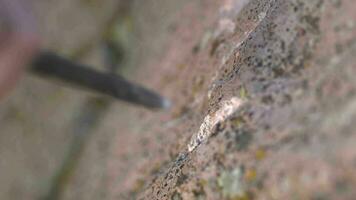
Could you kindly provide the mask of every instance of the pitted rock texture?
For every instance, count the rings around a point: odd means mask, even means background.
[[[121,195],[122,198],[137,197],[144,199],[351,199],[356,195],[353,189],[356,184],[355,162],[356,158],[354,124],[356,120],[356,110],[355,95],[356,83],[353,77],[355,70],[356,36],[355,15],[352,10],[355,6],[352,0],[329,1],[323,0],[266,0],[229,0],[220,2],[205,1],[205,6],[198,7],[193,3],[185,12],[185,17],[211,16],[194,28],[191,22],[183,22],[175,27],[172,38],[176,38],[160,61],[152,63],[150,70],[160,70],[160,76],[147,77],[143,80],[158,88],[173,99],[176,105],[170,116],[164,116],[163,122],[155,124],[146,132],[154,132],[155,137],[161,140],[154,144],[155,148],[139,168],[139,186],[133,184],[131,193]],[[198,140],[190,150],[186,148],[194,134],[198,133],[207,120],[207,116],[214,116],[223,109],[225,103],[234,98],[244,101],[241,105],[209,127],[208,139]],[[178,52],[177,48],[185,48],[187,51]],[[153,144],[153,139],[146,138],[148,143]],[[217,15],[211,18],[213,10]],[[200,10],[210,11],[209,15]],[[196,9],[194,13],[188,9]]]

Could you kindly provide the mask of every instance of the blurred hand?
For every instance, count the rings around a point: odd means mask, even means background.
[[[13,33],[6,36],[5,41],[1,37],[0,41],[2,41],[0,45],[0,99],[11,90],[21,75],[26,65],[31,59],[35,54],[38,47],[38,40],[34,37],[28,36],[23,34]]]
[[[38,37],[35,33],[35,28],[32,16],[30,15],[29,6],[24,4],[29,2],[28,1],[16,0],[0,0],[0,18],[1,22],[0,37],[0,100],[12,89],[24,70],[24,68],[28,62],[30,62],[32,58],[36,53],[39,47],[39,41]]]

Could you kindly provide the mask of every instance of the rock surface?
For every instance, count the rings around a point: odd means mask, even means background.
[[[356,152],[353,148],[356,141],[354,126],[356,118],[355,95],[356,83],[353,75],[355,70],[356,30],[355,24],[356,16],[352,10],[356,7],[351,0],[331,1],[315,0],[311,1],[301,0],[284,1],[280,0],[263,1],[259,0],[229,0],[220,2],[208,1],[201,3],[192,3],[183,12],[184,18],[175,29],[170,45],[165,55],[148,70],[161,72],[146,80],[173,99],[177,107],[164,123],[152,122],[143,134],[148,137],[142,145],[155,145],[140,161],[134,164],[137,168],[133,173],[136,180],[131,184],[132,192],[125,198],[133,198],[137,194],[143,199],[351,199],[356,195],[353,189],[356,184],[355,164]],[[225,107],[233,101],[239,101],[232,110]],[[140,157],[138,152],[133,158]]]

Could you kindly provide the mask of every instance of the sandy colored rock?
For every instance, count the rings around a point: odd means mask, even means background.
[[[137,29],[133,32],[134,40],[130,64],[141,66],[129,74],[132,79],[169,97],[175,105],[168,112],[154,112],[121,104],[113,104],[101,119],[86,147],[78,166],[63,195],[63,199],[242,199],[353,199],[356,195],[354,189],[356,184],[355,163],[356,158],[354,125],[356,121],[355,82],[356,28],[355,3],[351,0],[290,0],[237,0],[153,1],[132,1],[132,22]],[[59,146],[62,142],[52,143],[46,152],[41,147],[55,136],[56,141],[66,141],[66,128],[73,118],[68,116],[68,111],[77,112],[86,98],[70,90],[60,89],[53,85],[47,86],[40,80],[29,78],[28,82],[35,85],[23,86],[2,108],[1,122],[4,132],[0,141],[9,140],[0,146],[2,159],[0,166],[7,170],[16,165],[4,180],[11,183],[10,199],[20,199],[25,196],[35,200],[47,187],[41,187],[59,164],[63,155]],[[96,28],[63,18],[60,22],[70,27],[63,32],[69,38],[64,43],[47,38],[48,46],[58,48],[60,52],[68,53],[72,47],[87,40],[78,36],[76,29],[86,32],[89,39],[99,37]],[[96,16],[88,14],[84,7],[76,17],[100,24],[108,18],[104,12]],[[89,58],[83,58],[84,62],[100,63],[100,43],[91,48]],[[24,164],[37,153],[41,158],[25,169]],[[25,97],[28,102],[41,102],[42,111],[37,104],[24,104]],[[111,10],[110,3],[103,5],[102,10]],[[20,122],[34,128],[25,131]],[[35,137],[19,135],[18,133],[34,133]],[[36,108],[40,111],[33,116],[28,115]],[[44,118],[51,122],[47,125],[43,125]],[[53,29],[44,25],[44,29],[48,32]],[[42,95],[30,95],[33,99],[28,99],[28,93]],[[7,187],[0,185],[0,190],[4,191]],[[45,92],[39,92],[37,88],[44,88]],[[49,166],[41,164],[44,159]],[[36,148],[30,148],[34,144],[38,144]]]

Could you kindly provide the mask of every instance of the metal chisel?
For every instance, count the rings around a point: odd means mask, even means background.
[[[104,94],[108,95],[117,99],[144,106],[150,108],[167,108],[170,106],[170,102],[156,93],[143,87],[125,80],[123,77],[112,73],[105,73],[97,71],[87,66],[73,62],[52,52],[46,51],[42,51],[35,59],[32,63],[30,71],[48,77],[56,78],[74,85],[82,87]]]

